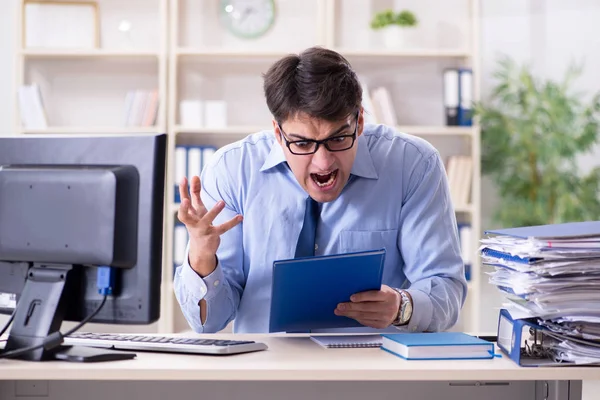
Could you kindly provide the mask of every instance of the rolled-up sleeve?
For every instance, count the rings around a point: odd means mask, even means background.
[[[413,331],[441,331],[452,327],[457,321],[467,294],[467,285],[461,253],[455,212],[451,202],[446,174],[439,153],[435,152],[429,156],[421,158],[405,171],[411,171],[406,180],[407,188],[401,211],[400,237],[405,239],[398,242],[405,264],[405,274],[409,282],[407,289],[413,300],[413,314],[406,329]]]
[[[243,267],[242,227],[242,222],[220,236],[221,242],[217,252],[218,260],[216,269],[206,277],[202,277],[195,272],[189,264],[189,242],[186,248],[184,261],[176,270],[174,278],[174,292],[183,314],[193,330],[200,333],[214,333],[223,329],[235,318],[245,281]],[[233,218],[239,213],[239,206],[234,197],[231,180],[223,157],[215,155],[216,161],[211,162],[203,171],[201,182],[201,199],[205,207],[210,210],[221,198],[225,203],[225,207],[213,221],[215,225],[221,224]],[[205,299],[207,312],[205,323],[201,323],[199,302]]]

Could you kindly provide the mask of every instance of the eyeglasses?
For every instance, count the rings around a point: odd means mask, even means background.
[[[292,154],[299,155],[305,155],[314,154],[322,143],[330,152],[336,152],[348,150],[353,147],[356,137],[358,125],[358,112],[356,118],[356,122],[354,132],[351,134],[334,136],[322,140],[304,139],[292,141],[288,140],[284,131],[278,122],[278,126],[281,132],[286,145]]]

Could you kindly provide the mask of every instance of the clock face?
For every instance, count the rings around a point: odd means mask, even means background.
[[[220,12],[222,21],[225,25],[234,35],[245,38],[254,38],[259,37],[266,33],[274,23],[275,15],[275,7],[274,0],[221,0],[221,7]]]

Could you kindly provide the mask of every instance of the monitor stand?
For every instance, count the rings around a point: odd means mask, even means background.
[[[78,266],[57,264],[34,264],[28,269],[24,289],[17,303],[13,325],[10,331],[4,351],[0,354],[10,351],[43,344],[45,339],[51,334],[59,330],[64,318],[66,301],[78,301],[79,296],[70,299],[63,296],[68,274],[78,273],[73,268],[83,268]],[[136,353],[115,351],[107,349],[78,346],[59,346],[42,346],[35,350],[26,352],[10,358],[32,361],[65,360],[65,361],[84,362],[111,361],[131,359],[135,357]]]

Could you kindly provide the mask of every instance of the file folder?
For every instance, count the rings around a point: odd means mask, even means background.
[[[600,221],[585,221],[583,222],[572,222],[557,224],[540,225],[492,230],[485,231],[486,234],[502,235],[516,238],[525,239],[552,240],[579,239],[585,238],[600,237]]]
[[[307,332],[313,329],[326,329],[363,326],[355,320],[344,316],[338,316],[333,312],[339,303],[349,301],[352,294],[360,292],[381,289],[385,257],[385,249],[356,252],[343,254],[308,257],[275,261],[273,267],[273,276],[269,332]]]
[[[505,309],[501,309],[499,316],[497,342],[498,347],[513,361],[519,366],[528,367],[559,366],[557,365],[568,366],[576,365],[575,363],[556,360],[551,352],[548,351],[544,345],[544,340],[559,336],[563,340],[576,342],[580,341],[578,339],[553,333],[548,329],[538,324],[534,318],[524,319],[513,319],[509,311]],[[600,360],[597,362],[585,362],[581,365],[600,365]]]

